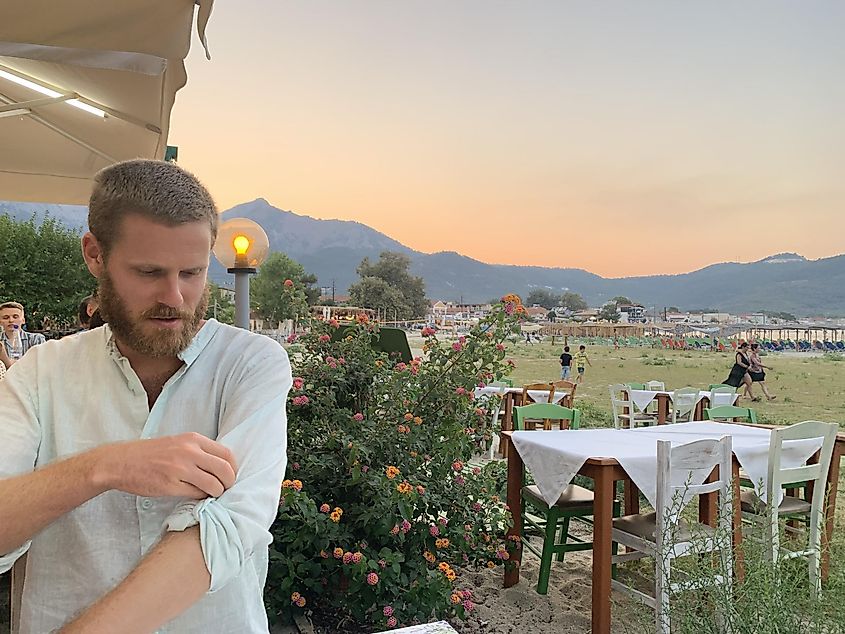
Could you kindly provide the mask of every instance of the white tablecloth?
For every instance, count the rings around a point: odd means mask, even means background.
[[[501,396],[507,393],[522,394],[522,388],[518,387],[509,387],[487,386],[483,388],[475,388],[474,393],[476,398],[484,396],[497,395]],[[546,403],[548,400],[548,391],[540,390],[529,390],[528,394],[535,402]],[[568,396],[568,391],[558,390],[556,388],[553,398],[553,403],[559,403],[564,397]]]
[[[588,458],[615,458],[653,506],[656,500],[657,440],[670,440],[675,446],[703,439],[719,439],[726,435],[731,435],[734,454],[754,484],[761,499],[765,500],[768,454],[771,431],[767,429],[732,424],[702,421],[624,430],[607,429],[587,430],[518,431],[513,433],[513,443],[528,469],[532,474],[543,498],[549,504],[553,504]],[[781,463],[783,468],[800,466],[822,446],[820,439],[784,442]],[[690,481],[690,485],[701,484],[703,478],[698,481]],[[682,484],[688,479],[684,476],[678,484]]]
[[[655,399],[658,394],[665,394],[671,397],[673,393],[672,391],[639,390],[629,390],[629,397],[635,407],[641,411],[645,411],[646,407]],[[726,400],[718,405],[725,405],[734,404],[739,395],[734,393],[729,403],[727,400],[731,395],[723,394],[718,395]],[[707,391],[699,391],[696,403],[704,398],[709,398],[711,392]]]

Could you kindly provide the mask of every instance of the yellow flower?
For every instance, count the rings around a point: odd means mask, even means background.
[[[423,554],[423,556],[429,563],[433,563],[436,561],[436,557],[430,552],[426,550]]]
[[[439,548],[446,548],[448,547],[450,543],[448,538],[441,538],[436,540],[436,547]]]
[[[292,602],[296,602],[301,596],[299,592],[293,592],[291,596],[291,600]]]
[[[496,564],[492,561],[488,561],[487,566],[490,570],[491,569],[495,568]]]
[[[456,594],[452,594],[450,598],[452,603],[455,604],[460,604],[462,601],[460,595]]]
[[[446,572],[451,569],[450,568],[449,564],[445,562],[442,562],[438,565],[438,569],[445,573]]]
[[[388,478],[389,479],[393,479],[402,472],[396,467],[391,465],[386,468],[386,474]]]
[[[333,554],[335,558],[341,558],[343,555],[343,549],[338,547],[334,549]]]
[[[287,479],[285,479],[282,484],[282,488],[290,488],[291,486],[291,480]]]
[[[456,573],[450,568],[449,570],[444,573],[446,577],[450,582],[455,580],[456,578]]]

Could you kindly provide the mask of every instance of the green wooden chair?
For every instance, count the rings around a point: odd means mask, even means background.
[[[538,531],[544,538],[541,552],[526,538],[522,544],[541,559],[537,590],[538,594],[547,594],[553,556],[563,563],[565,554],[569,552],[592,549],[592,542],[587,542],[569,533],[570,520],[575,518],[590,524],[589,518],[593,517],[593,492],[577,485],[569,485],[554,505],[550,506],[544,501],[537,486],[531,485],[522,487],[522,516],[524,525]],[[526,430],[526,423],[532,421],[557,421],[561,429],[578,429],[580,425],[580,411],[554,404],[542,404],[538,403],[514,408],[515,416],[514,430]],[[613,516],[620,517],[620,503],[614,499]],[[617,553],[617,545],[613,544],[613,554]],[[521,480],[525,481],[524,469]],[[529,505],[532,512],[526,511]]]
[[[645,390],[646,388],[646,384],[644,383],[629,382],[624,385],[633,390]]]
[[[729,405],[722,405],[722,406],[707,408],[704,409],[704,420],[709,420],[727,422],[733,422],[737,419],[744,419],[747,423],[758,424],[756,411],[750,408],[745,408]]]

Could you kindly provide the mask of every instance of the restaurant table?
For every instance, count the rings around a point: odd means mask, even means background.
[[[653,502],[656,478],[656,447],[658,438],[669,440],[677,445],[705,438],[717,438],[731,434],[734,453],[733,469],[734,489],[734,545],[741,540],[741,510],[738,501],[740,464],[758,482],[764,479],[766,468],[770,428],[704,421],[630,430],[589,430],[502,432],[506,442],[512,445],[508,455],[507,503],[513,516],[513,526],[508,534],[522,537],[521,496],[524,458],[532,473],[544,499],[554,501],[576,473],[594,479],[594,497],[592,599],[592,633],[609,634],[611,618],[610,604],[611,588],[612,511],[616,481],[625,481],[625,514],[638,513],[638,487]],[[839,433],[837,438],[827,482],[830,501],[823,543],[828,544],[832,534],[840,460],[845,450],[845,434]],[[818,441],[796,441],[784,455],[786,463],[805,460],[818,449]],[[504,586],[509,587],[518,583],[522,549],[517,549],[511,560],[513,565],[505,567]],[[713,525],[717,507],[712,495],[700,497],[699,519]],[[822,563],[823,577],[827,574],[829,562],[825,551]]]
[[[659,390],[643,390],[627,389],[623,391],[625,400],[631,400],[635,407],[644,412],[647,407],[652,401],[656,401],[658,406],[657,411],[657,425],[664,425],[670,418],[670,404],[673,391]],[[703,420],[703,410],[710,406],[709,401],[710,391],[703,390],[699,392],[694,413],[693,420]],[[739,394],[735,394],[732,400],[732,405],[739,398]]]

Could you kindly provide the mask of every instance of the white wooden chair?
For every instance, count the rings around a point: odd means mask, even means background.
[[[812,497],[811,502],[785,494],[779,505],[773,509],[759,498],[753,490],[744,490],[740,495],[743,519],[766,528],[765,541],[769,558],[774,562],[803,556],[808,559],[810,585],[814,597],[821,593],[821,537],[823,529],[826,482],[838,428],[837,424],[814,421],[806,421],[783,428],[772,430],[769,450],[766,495],[766,501],[777,499],[783,488],[791,484],[802,487],[812,484]],[[821,438],[822,442],[818,462],[792,468],[783,468],[780,463],[784,442]],[[780,546],[779,520],[782,516],[789,518],[799,517],[810,520],[807,549],[796,551],[788,551]]]
[[[635,428],[638,424],[649,426],[657,424],[657,417],[646,413],[637,413],[633,402],[630,398],[630,394],[626,399],[623,395],[623,392],[628,393],[629,388],[622,384],[609,385],[609,388],[615,429],[626,428]]]
[[[691,387],[686,387],[675,390],[672,394],[672,411],[671,413],[672,423],[683,422],[692,422],[694,419],[695,411],[698,400],[699,390]]]
[[[728,385],[717,385],[710,390],[708,399],[709,401],[709,408],[714,408],[722,406],[730,406],[734,404],[734,399],[736,392],[736,388]]]
[[[665,391],[665,382],[655,380],[651,380],[645,383],[645,390],[661,391]],[[650,415],[657,415],[658,411],[658,404],[657,400],[653,400],[646,408],[645,412]]]
[[[732,504],[731,473],[732,450],[730,435],[717,440],[701,440],[672,448],[670,441],[657,441],[657,475],[656,508],[652,513],[626,516],[613,520],[612,540],[628,547],[626,554],[612,556],[613,564],[648,557],[655,559],[655,597],[644,593],[613,579],[613,587],[635,597],[655,609],[656,633],[670,634],[669,594],[711,586],[719,586],[723,592],[730,594],[732,579]],[[693,578],[678,582],[672,581],[672,560],[685,555],[699,555],[718,551],[720,562],[718,573],[697,579]],[[681,518],[682,511],[695,496],[718,491],[720,498],[720,512],[717,529],[704,525],[691,525]],[[718,480],[692,486],[691,481],[704,481],[718,465]],[[727,622],[723,619],[723,631],[728,632]]]

